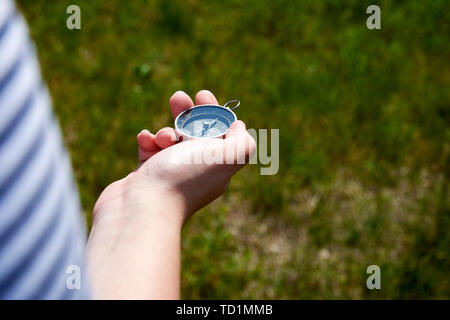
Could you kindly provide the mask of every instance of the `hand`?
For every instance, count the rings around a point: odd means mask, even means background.
[[[139,148],[139,167],[125,178],[111,184],[103,191],[94,208],[93,223],[88,244],[88,263],[97,296],[103,298],[177,298],[179,294],[179,246],[181,226],[193,213],[219,196],[226,188],[232,175],[244,165],[256,148],[253,138],[247,133],[243,122],[237,120],[229,129],[224,139],[199,139],[176,143],[175,131],[171,128],[161,129],[155,136],[145,129],[137,137]],[[233,164],[208,163],[191,164],[175,163],[178,156],[195,156],[199,154],[211,154],[223,152],[222,160],[227,160]],[[169,99],[173,117],[194,105],[191,99],[184,92],[177,92]],[[200,91],[196,97],[196,104],[218,104],[216,98],[208,91]]]
[[[229,129],[224,139],[205,138],[176,143],[176,134],[173,128],[164,128],[157,133],[153,145],[151,134],[143,134],[137,138],[140,146],[140,159],[142,166],[136,171],[136,178],[164,188],[170,194],[176,195],[177,199],[181,200],[185,210],[184,221],[197,210],[206,205],[224,192],[232,175],[244,165],[255,150],[256,146],[254,140],[246,131],[245,124],[241,121],[236,121]],[[174,118],[181,112],[194,105],[190,97],[183,92],[177,92],[170,98],[170,104]],[[196,97],[196,105],[205,104],[219,104],[211,92],[205,90],[199,92]],[[221,153],[223,157],[214,163],[206,163],[205,157],[215,153]],[[204,160],[200,164],[191,163],[187,164],[177,163],[177,160],[193,159],[194,157]],[[155,153],[155,145],[165,150]]]
[[[148,130],[143,130],[137,137],[139,148],[139,168],[124,179],[107,188],[98,201],[94,210],[95,215],[109,202],[108,198],[117,198],[113,194],[119,193],[124,194],[123,187],[133,191],[133,208],[141,206],[145,210],[149,196],[154,193],[162,193],[161,198],[170,198],[169,202],[178,204],[178,208],[182,210],[182,224],[196,211],[209,203],[224,192],[232,175],[242,167],[256,148],[254,140],[246,131],[245,124],[238,120],[231,125],[224,139],[205,138],[186,141],[177,144],[175,130],[168,127],[160,130],[156,135],[152,135]],[[193,106],[193,102],[188,95],[180,91],[174,94],[169,101],[174,119],[181,112]],[[224,154],[221,163],[209,163],[191,164],[176,163],[177,157],[190,158],[194,156],[201,159],[216,152]],[[219,104],[211,92],[205,90],[199,92],[196,97],[196,105],[205,104]],[[164,203],[158,203],[159,206],[164,207]],[[135,196],[140,194],[140,199]]]

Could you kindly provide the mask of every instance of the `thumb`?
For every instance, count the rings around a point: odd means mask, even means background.
[[[256,143],[252,136],[247,132],[246,127],[244,122],[237,120],[230,127],[226,134],[225,139],[226,145],[227,159],[231,154],[234,159],[234,163],[241,164],[248,163],[249,159],[253,154],[256,150]]]
[[[242,135],[246,134],[246,126],[244,122],[240,120],[236,120],[236,121],[232,123],[227,132],[225,136],[225,138],[229,138],[229,137]]]

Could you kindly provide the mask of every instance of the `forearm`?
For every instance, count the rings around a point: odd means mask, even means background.
[[[88,245],[88,261],[97,298],[123,298],[174,299],[179,297],[180,279],[180,237],[182,225],[192,214],[212,201],[224,192],[231,176],[243,165],[199,163],[179,163],[172,160],[183,155],[194,156],[204,152],[212,154],[221,150],[238,150],[237,146],[242,140],[247,147],[238,154],[234,160],[241,158],[247,160],[256,148],[255,140],[247,133],[244,123],[236,121],[230,128],[225,139],[221,140],[217,139],[193,140],[176,144],[154,154],[137,169],[125,178],[112,184],[106,188],[98,200],[94,209],[93,226]],[[148,133],[146,138],[153,139]]]
[[[116,199],[101,210],[96,212],[88,244],[88,263],[96,297],[102,299],[179,299],[180,283],[180,239],[183,220],[182,210],[173,199],[165,199],[160,195],[153,197],[147,196],[145,200],[146,206],[141,206],[139,201],[133,201],[133,205],[122,199]]]

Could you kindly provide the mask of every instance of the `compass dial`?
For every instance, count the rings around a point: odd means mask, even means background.
[[[175,120],[175,127],[182,135],[193,138],[212,137],[218,137],[224,135],[230,126],[236,119],[235,114],[229,109],[224,107],[213,105],[200,105],[189,109],[181,113]]]

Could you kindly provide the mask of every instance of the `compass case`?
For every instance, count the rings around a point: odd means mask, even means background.
[[[222,138],[232,123],[237,120],[236,114],[229,108],[225,106],[213,105],[198,105],[184,111],[177,116],[175,120],[175,129],[178,141],[184,141],[193,139],[212,138]]]

